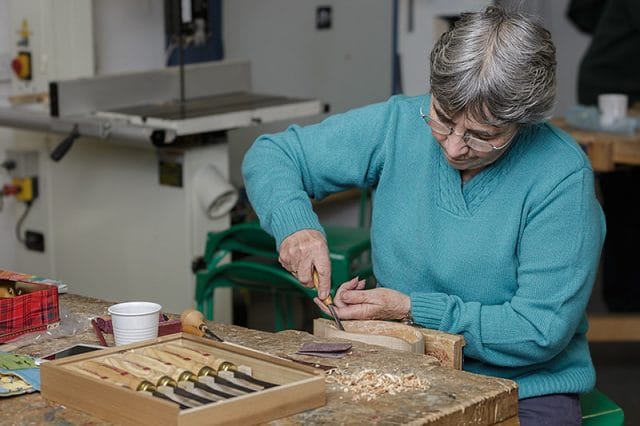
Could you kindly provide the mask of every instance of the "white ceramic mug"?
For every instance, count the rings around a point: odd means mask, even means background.
[[[110,306],[108,311],[111,316],[115,342],[116,346],[132,343],[158,337],[159,318],[161,307],[158,303],[134,301],[135,302],[125,302]]]
[[[602,94],[598,96],[598,105],[600,112],[600,126],[610,126],[619,120],[625,118],[627,114],[628,96],[624,94]]]

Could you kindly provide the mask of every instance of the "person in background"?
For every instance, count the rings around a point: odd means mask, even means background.
[[[579,104],[598,106],[598,95],[606,93],[627,94],[630,108],[640,100],[640,0],[572,0],[567,10],[567,15],[580,31],[594,35],[579,67],[577,90]],[[640,207],[629,201],[629,193],[640,186],[640,167],[626,167],[597,175],[601,198],[606,216],[608,233],[603,252],[602,295],[608,310],[616,312],[640,312],[640,270],[636,266],[637,242],[640,238],[640,225],[637,219],[640,215]]]
[[[586,155],[573,139],[546,121],[554,105],[556,58],[550,33],[526,16],[491,6],[481,12],[463,13],[452,29],[442,35],[431,52],[430,94],[419,96],[393,96],[388,101],[355,109],[307,127],[292,126],[282,133],[259,136],[243,159],[243,174],[249,198],[264,228],[276,238],[281,264],[306,287],[313,288],[312,271],[317,270],[321,279],[316,304],[328,315],[329,310],[319,301],[329,294],[331,283],[330,261],[323,230],[309,200],[353,187],[374,188],[371,229],[373,265],[378,287],[368,290],[358,278],[341,284],[333,299],[341,319],[405,320],[426,327],[465,336],[465,371],[512,379],[518,383],[520,424],[581,424],[578,394],[591,390],[596,379],[585,335],[588,327],[585,310],[596,274],[605,228],[603,214],[594,192],[593,173]]]
[[[599,93],[620,93],[629,95],[629,106],[640,101],[640,24],[640,3],[636,0],[572,0],[567,11],[568,18],[582,31],[594,36],[580,64],[578,76],[578,102],[584,105],[597,105]]]

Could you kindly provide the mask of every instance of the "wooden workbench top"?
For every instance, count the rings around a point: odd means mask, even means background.
[[[428,384],[427,390],[417,392],[407,392],[381,396],[369,401],[362,399],[355,401],[357,395],[344,391],[343,386],[327,380],[327,404],[323,407],[269,423],[274,425],[307,424],[422,424],[453,425],[461,424],[486,425],[501,423],[517,425],[517,386],[513,381],[477,375],[440,366],[438,361],[433,357],[387,349],[354,341],[352,353],[340,359],[331,359],[297,356],[301,359],[336,366],[343,374],[355,374],[367,369],[398,375],[413,373]],[[1,399],[2,413],[2,424],[32,424],[99,425],[108,423],[88,414],[47,401],[38,393]],[[293,355],[304,342],[324,340],[305,332],[291,330],[277,333],[271,333],[209,322],[210,328],[225,340],[275,355],[282,354]],[[90,318],[106,315],[110,302],[72,295],[62,295],[59,303],[77,318],[88,322]],[[79,342],[97,344],[97,338],[89,326],[85,331],[75,336],[52,340],[19,348],[15,352],[39,356]]]
[[[558,117],[551,120],[551,123],[570,134],[585,149],[595,172],[607,172],[615,170],[617,165],[634,166],[640,165],[640,132],[629,135],[600,131],[593,131],[574,128],[563,118]]]

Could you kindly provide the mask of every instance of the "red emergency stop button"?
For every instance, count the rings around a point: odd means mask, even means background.
[[[31,54],[28,52],[18,52],[17,56],[13,59],[11,63],[11,67],[16,76],[20,79],[25,80],[29,80],[32,78],[31,71]]]

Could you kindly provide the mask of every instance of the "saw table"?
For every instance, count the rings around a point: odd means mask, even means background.
[[[352,352],[341,359],[331,359],[294,355],[301,345],[307,342],[328,340],[304,332],[291,330],[277,333],[263,332],[230,325],[208,322],[208,326],[227,341],[275,355],[287,355],[336,367],[341,374],[356,374],[368,369],[400,376],[413,373],[427,384],[426,390],[377,395],[374,399],[360,398],[326,375],[327,402],[325,406],[271,422],[276,425],[305,424],[422,424],[445,425],[471,424],[476,425],[517,425],[517,385],[510,380],[481,376],[442,366],[435,357],[405,352],[354,342]],[[3,422],[10,424],[66,424],[73,425],[90,424],[97,425],[109,423],[86,413],[47,401],[38,392],[2,400]],[[107,315],[107,308],[112,302],[68,294],[60,296],[60,304],[81,319]],[[88,329],[77,336],[48,341],[38,345],[24,346],[14,351],[38,356],[79,342],[97,344],[98,340],[92,329]]]

